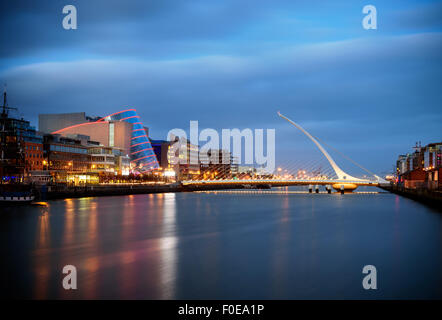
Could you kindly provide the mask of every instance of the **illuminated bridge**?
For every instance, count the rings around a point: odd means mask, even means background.
[[[307,136],[318,148],[325,157],[333,169],[338,179],[320,179],[316,178],[304,179],[230,179],[204,180],[191,180],[181,181],[182,186],[237,186],[251,185],[254,186],[284,186],[305,185],[309,186],[310,192],[315,187],[317,193],[319,185],[325,186],[330,193],[332,188],[342,192],[350,192],[354,190],[359,186],[370,186],[377,187],[390,184],[387,181],[359,166],[370,173],[373,177],[373,179],[360,179],[352,176],[346,173],[337,165],[333,159],[318,141],[309,133],[299,125],[278,112],[278,115],[289,122]]]

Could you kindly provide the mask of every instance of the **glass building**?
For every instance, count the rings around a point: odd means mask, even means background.
[[[103,121],[124,121],[132,124],[132,134],[130,146],[130,150],[131,164],[136,166],[140,172],[149,171],[159,168],[159,165],[145,129],[135,109],[128,109],[107,116],[98,120],[98,122]],[[109,140],[113,140],[111,136]]]

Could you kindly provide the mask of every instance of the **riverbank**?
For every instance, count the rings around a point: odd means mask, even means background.
[[[428,205],[442,211],[442,191],[436,191],[425,189],[412,189],[406,188],[399,186],[393,185],[388,186],[381,187],[381,188],[392,193],[400,195]]]
[[[147,184],[111,185],[113,184],[105,185],[68,186],[64,185],[48,186],[34,186],[32,191],[35,196],[37,201],[41,201],[59,199],[89,197],[126,195],[135,194],[165,193],[172,192],[183,192],[204,191],[232,189],[242,189],[242,186],[234,186],[230,187],[222,186],[183,186],[180,184],[175,183],[173,184]]]

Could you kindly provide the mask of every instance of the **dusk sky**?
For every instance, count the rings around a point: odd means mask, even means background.
[[[255,0],[191,1],[117,1],[113,0],[73,1],[16,0],[0,2],[0,81],[7,84],[9,106],[19,107],[21,115],[37,126],[38,113],[84,112],[93,116],[102,116],[130,107],[136,109],[154,139],[164,139],[171,128],[189,129],[189,120],[198,120],[201,128],[252,128],[276,128],[276,163],[282,166],[295,158],[303,160],[320,157],[311,141],[275,114],[278,110],[327,143],[373,171],[384,173],[391,170],[398,154],[410,152],[416,140],[423,144],[442,141],[441,85],[442,81],[442,5],[441,1],[302,1],[288,0],[259,1]],[[62,7],[69,4],[75,5],[78,11],[78,30],[65,30],[62,26]],[[362,8],[369,4],[376,6],[378,30],[365,30],[362,26]],[[348,161],[337,156],[336,161],[346,169]]]

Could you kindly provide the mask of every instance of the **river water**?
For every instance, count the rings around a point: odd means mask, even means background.
[[[44,206],[1,208],[1,291],[3,297],[42,299],[51,298],[92,299],[341,299],[442,298],[442,214],[417,202],[389,193],[321,194],[308,194],[286,189],[274,189],[269,191],[237,191],[190,193],[173,193],[73,199],[50,201]],[[377,271],[377,290],[364,290],[362,269],[365,265],[374,265]],[[77,271],[77,290],[65,290],[62,285],[64,265],[74,265]]]

